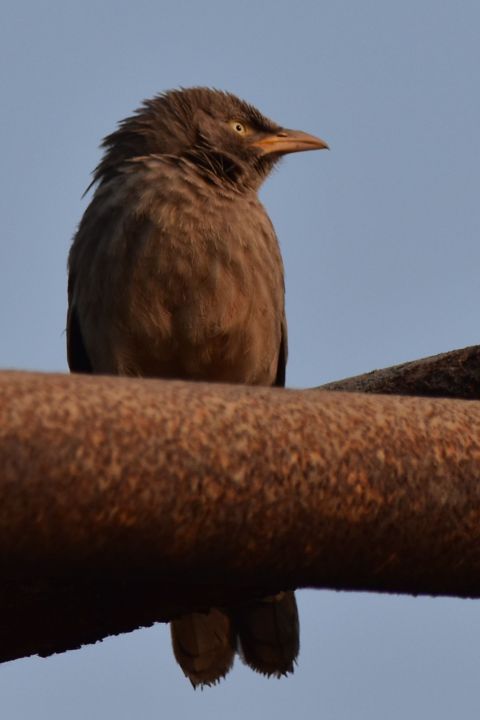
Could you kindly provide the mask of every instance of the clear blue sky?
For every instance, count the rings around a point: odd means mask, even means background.
[[[286,265],[290,353],[288,384],[307,386],[479,342],[480,192],[480,4],[475,0],[352,0],[288,2],[276,0],[135,1],[3,0],[0,9],[1,150],[0,366],[65,371],[66,257],[71,237],[87,202],[80,199],[99,156],[98,141],[143,99],[163,89],[196,84],[210,85],[236,92],[282,124],[316,133],[330,142],[331,153],[308,153],[287,158],[261,192],[278,232]],[[9,720],[99,718],[265,718],[320,717],[326,719],[479,718],[480,602],[406,598],[310,591],[299,593],[303,647],[295,677],[279,681],[261,679],[237,663],[233,673],[218,688],[194,693],[173,662],[166,627],[158,626],[48,659],[31,658],[0,666],[1,715]]]

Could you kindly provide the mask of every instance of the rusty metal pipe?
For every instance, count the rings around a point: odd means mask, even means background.
[[[39,607],[41,593],[61,587],[72,599],[84,587],[120,606],[142,586],[152,590],[136,604],[145,611],[138,624],[171,617],[179,599],[188,607],[295,586],[480,597],[480,402],[390,396],[213,385],[153,380],[5,372],[0,373],[0,571],[5,591],[2,610],[14,617],[19,599],[36,639],[13,642],[7,626],[2,634],[3,658],[52,650],[52,632],[43,631],[42,646],[40,620],[28,617],[28,607]],[[75,641],[64,627],[64,639],[53,644],[55,650],[91,636],[87,623]],[[105,634],[136,625],[128,613],[116,624],[104,619]],[[162,596],[170,609],[160,609]]]
[[[317,389],[384,394],[394,394],[449,398],[480,399],[480,345],[475,345],[381,369],[375,370],[356,376],[331,382],[321,386]]]
[[[480,596],[480,403],[442,400],[280,390],[145,380],[6,372],[0,375],[0,569],[3,578],[94,575],[121,577],[163,576],[196,583],[208,578],[237,586],[257,584],[259,578],[273,585],[310,586]]]

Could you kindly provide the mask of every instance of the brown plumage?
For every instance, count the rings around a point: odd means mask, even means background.
[[[256,192],[278,159],[285,153],[327,147],[322,140],[298,131],[285,130],[231,94],[203,87],[167,92],[148,101],[103,141],[104,155],[94,174],[95,194],[80,223],[69,256],[67,350],[71,371],[284,386],[287,351],[283,267],[275,232]],[[251,668],[272,676],[291,672],[298,652],[298,620],[294,594],[289,592],[232,610],[214,608],[208,613],[194,613],[171,623],[174,655],[193,685],[214,683],[229,671],[237,649]]]

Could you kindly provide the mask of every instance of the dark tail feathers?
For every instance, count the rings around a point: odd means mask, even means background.
[[[215,684],[228,673],[232,666],[236,651],[253,670],[266,675],[279,677],[292,672],[299,650],[299,626],[296,602],[294,592],[286,592],[231,609],[212,608],[208,613],[193,613],[171,622],[172,641],[175,658],[194,686]]]

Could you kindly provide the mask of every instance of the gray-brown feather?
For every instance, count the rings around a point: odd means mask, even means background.
[[[232,620],[228,611],[213,607],[208,613],[192,613],[171,622],[172,647],[177,661],[194,686],[215,684],[229,672],[233,664],[236,648],[236,638]]]

